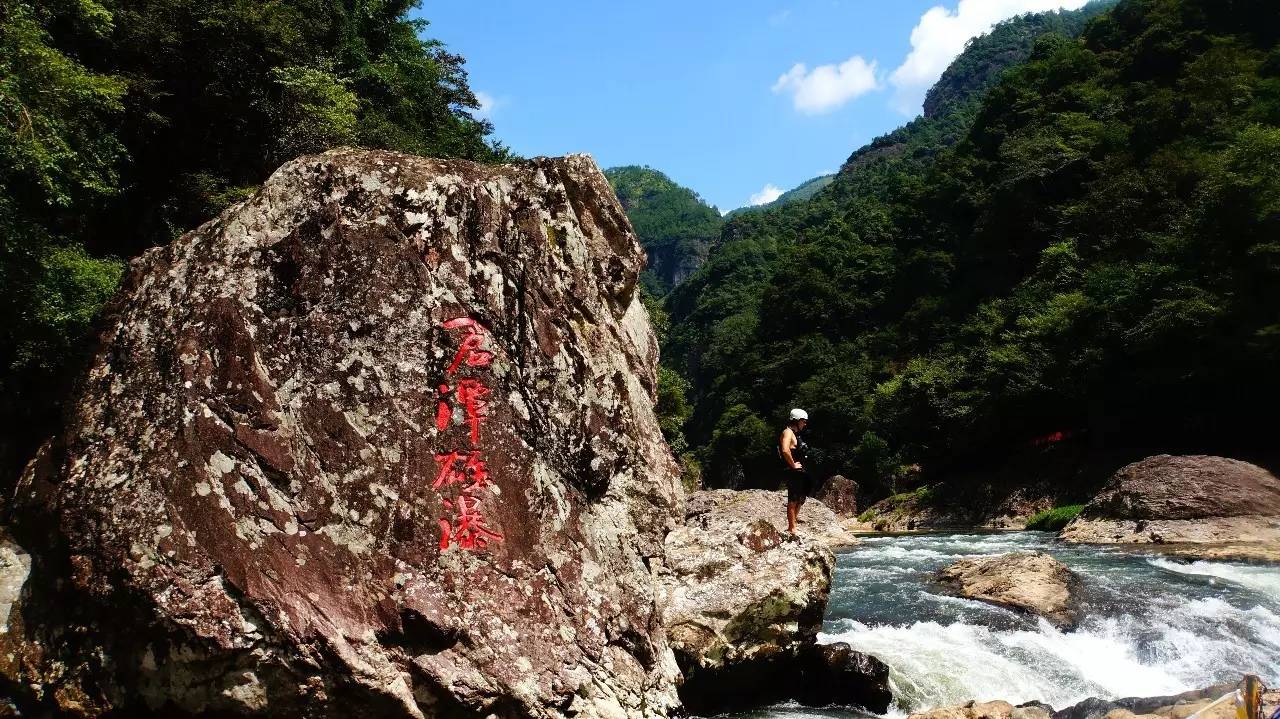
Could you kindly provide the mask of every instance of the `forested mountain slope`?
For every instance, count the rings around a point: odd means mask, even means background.
[[[1273,169],[1280,160],[1280,20],[1273,4],[1262,0],[1126,0],[1090,22],[1078,40],[1052,32],[1037,39],[1026,61],[1002,74],[980,100],[934,90],[933,117],[922,118],[854,154],[832,186],[807,203],[742,216],[728,224],[707,265],[668,298],[674,324],[666,359],[690,377],[697,409],[686,427],[711,484],[755,483],[773,470],[772,437],[790,405],[808,407],[825,470],[853,473],[877,492],[918,465],[932,478],[946,479],[947,467],[1053,436],[1080,435],[1095,445],[1219,449],[1269,442],[1270,411],[1280,397],[1280,381],[1272,370],[1280,356],[1280,181]],[[984,42],[976,40],[952,68],[964,67]],[[947,87],[982,87],[951,76]]]
[[[705,260],[708,249],[718,235],[723,223],[718,211],[704,202],[696,193],[676,183],[664,174],[649,167],[623,166],[606,169],[605,174],[614,188],[648,256],[648,267],[641,277],[645,289],[653,295],[660,297],[695,271]]]
[[[835,178],[835,173],[818,176],[806,181],[788,191],[784,192],[773,201],[760,205],[754,205],[738,208],[727,213],[725,218],[731,218],[743,213],[762,211],[797,202],[807,201],[833,182]]]

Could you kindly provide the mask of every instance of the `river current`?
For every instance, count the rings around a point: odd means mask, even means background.
[[[1089,697],[1158,696],[1238,680],[1244,672],[1258,673],[1268,685],[1280,684],[1280,567],[1216,561],[1183,561],[1110,548],[1070,546],[1058,543],[1050,533],[1022,532],[993,534],[965,533],[869,537],[859,546],[839,553],[830,602],[820,642],[843,641],[882,660],[891,667],[891,683],[896,699],[889,716],[971,700],[1003,699],[1016,704],[1037,699],[1060,709]],[[1080,575],[1083,583],[1083,619],[1076,630],[1063,633],[1044,621],[987,604],[939,595],[930,582],[933,572],[960,558],[1028,550],[1048,551]],[[783,704],[739,717],[854,717],[859,713],[842,709],[818,710]]]

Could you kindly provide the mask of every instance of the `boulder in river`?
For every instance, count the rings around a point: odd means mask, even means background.
[[[1080,585],[1077,575],[1051,555],[1041,552],[1020,552],[993,556],[960,560],[942,569],[938,576],[941,586],[955,596],[978,600],[1043,617],[1060,628],[1071,628],[1078,619],[1076,594]]]
[[[1121,468],[1060,534],[1065,541],[1079,543],[1113,543],[1203,545],[1208,552],[1230,546],[1231,552],[1216,551],[1217,555],[1266,558],[1280,543],[1280,480],[1262,467],[1235,459],[1198,455],[1183,456],[1157,455]]]
[[[687,709],[701,714],[792,699],[816,705],[856,704],[881,713],[890,703],[887,666],[872,657],[852,651],[847,645],[816,646],[830,590],[834,557],[819,535],[782,536],[773,519],[786,504],[781,494],[758,491],[719,490],[696,493],[688,499],[686,525],[671,532],[666,539],[666,566],[662,576],[666,602],[664,620],[670,642],[685,679],[679,693]]]
[[[460,715],[623,717],[664,716],[676,709],[678,671],[665,638],[651,566],[661,563],[664,537],[680,520],[678,471],[653,415],[657,347],[636,287],[642,251],[606,179],[585,155],[490,166],[346,149],[298,159],[279,169],[253,197],[171,244],[142,254],[106,313],[99,346],[71,404],[63,433],[30,464],[4,517],[21,549],[4,549],[0,604],[8,604],[8,631],[0,636],[0,674],[19,707],[74,716],[165,714],[412,717]]]

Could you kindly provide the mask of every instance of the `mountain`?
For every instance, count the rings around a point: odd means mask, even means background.
[[[969,41],[964,52],[953,61],[927,93],[923,105],[923,117],[936,118],[948,113],[978,97],[998,80],[1004,70],[1025,61],[1030,55],[1036,39],[1047,33],[1055,33],[1069,37],[1076,37],[1082,32],[1088,21],[1114,6],[1118,0],[1103,0],[1093,2],[1075,12],[1049,12],[1025,15],[1012,21],[1000,23],[989,32]]]
[[[1280,381],[1270,369],[1280,357],[1280,180],[1271,169],[1280,159],[1280,28],[1272,4],[1261,0],[1130,0],[1049,18],[1032,15],[1008,21],[970,44],[931,93],[930,113],[854,152],[833,182],[809,201],[737,216],[726,225],[706,264],[666,299],[672,325],[663,360],[687,377],[695,410],[684,428],[710,486],[765,484],[771,477],[774,437],[789,406],[808,408],[821,471],[855,476],[872,499],[909,482],[955,482],[965,468],[1050,438],[1079,437],[1092,447],[1245,451],[1265,449],[1268,410],[1280,400]]]
[[[759,205],[748,206],[735,209],[725,214],[725,218],[729,219],[746,212],[762,211],[796,202],[806,201],[810,199],[834,180],[836,174],[832,173],[813,178],[792,189],[785,192],[773,201]]]
[[[644,166],[622,166],[604,170],[647,253],[649,265],[641,278],[644,287],[655,296],[662,296],[696,270],[705,261],[710,245],[719,234],[723,221],[717,209],[707,204],[693,191],[677,184],[660,171]]]

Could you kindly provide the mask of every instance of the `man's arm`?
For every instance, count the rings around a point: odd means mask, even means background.
[[[788,466],[794,469],[802,469],[800,463],[795,461],[792,455],[792,450],[796,445],[796,438],[794,433],[789,426],[783,433],[780,442],[781,453]]]

